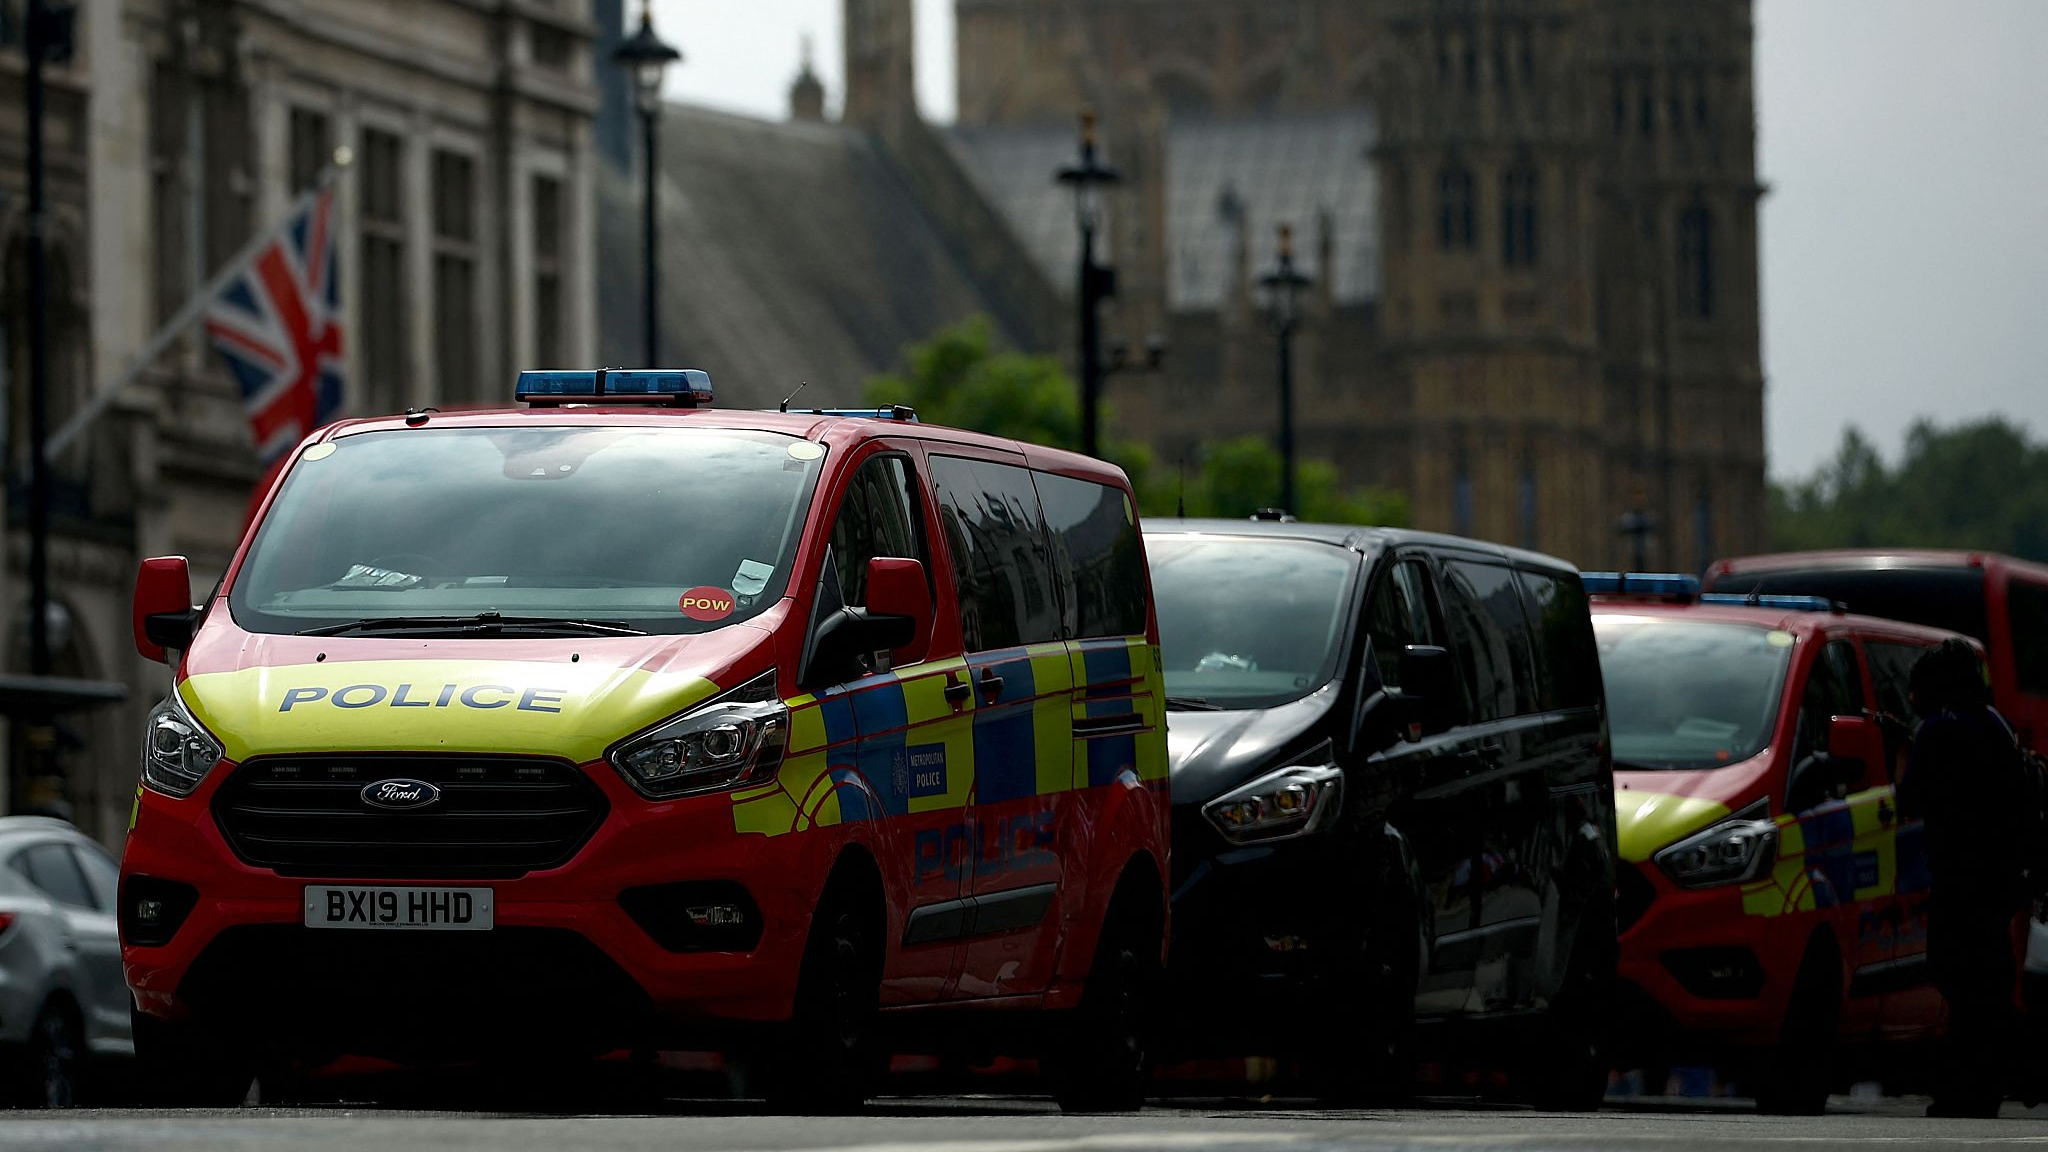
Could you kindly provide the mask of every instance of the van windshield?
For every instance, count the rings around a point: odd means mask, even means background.
[[[258,632],[391,631],[494,614],[507,621],[568,621],[588,629],[659,633],[702,632],[751,617],[780,598],[824,453],[815,443],[776,434],[718,429],[556,427],[432,429],[365,433],[314,446],[294,465],[261,525],[229,596],[237,623]]]
[[[1629,769],[1703,769],[1735,763],[1756,755],[1769,744],[1794,643],[1792,634],[1751,625],[1598,615],[1594,619],[1616,768]]]
[[[1335,675],[1344,616],[1358,565],[1355,552],[1322,542],[1268,537],[1237,537],[1160,534],[1148,538],[1147,546],[1169,703],[1184,707],[1265,708],[1300,698],[1325,684]]]

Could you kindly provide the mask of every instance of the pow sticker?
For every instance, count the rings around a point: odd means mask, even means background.
[[[713,586],[702,586],[685,591],[680,599],[679,606],[683,614],[697,621],[713,622],[725,619],[732,614],[735,604],[734,593],[726,589]]]

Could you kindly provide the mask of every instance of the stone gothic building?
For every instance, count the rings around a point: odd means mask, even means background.
[[[1648,511],[1656,528],[1645,549],[1652,567],[1699,571],[1710,558],[1762,545],[1765,507],[1751,12],[1749,0],[958,0],[959,120],[953,139],[1061,290],[1075,281],[1072,211],[1043,175],[1072,150],[1075,109],[1101,109],[1111,158],[1130,177],[1109,211],[1123,290],[1107,321],[1114,339],[1168,338],[1165,372],[1111,378],[1117,432],[1148,438],[1169,461],[1235,429],[1277,427],[1276,358],[1253,282],[1274,257],[1274,225],[1292,223],[1315,283],[1298,387],[1303,452],[1338,463],[1348,478],[1407,490],[1420,526],[1546,549],[1591,567],[1628,563],[1633,545],[1616,531],[1625,512]],[[849,115],[886,116],[907,85],[909,0],[849,0]]]

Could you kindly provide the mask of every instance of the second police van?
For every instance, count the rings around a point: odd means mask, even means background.
[[[972,1012],[976,1048],[1041,1055],[1063,1106],[1134,1107],[1146,1075],[1148,1007],[1164,960],[1169,809],[1157,632],[1132,494],[1122,472],[1093,459],[915,422],[909,411],[776,413],[716,411],[702,372],[523,373],[517,409],[357,420],[324,429],[298,448],[219,583],[195,609],[183,558],[145,561],[134,601],[138,648],[175,666],[174,688],[149,716],[142,781],[121,875],[120,923],[143,1077],[161,1100],[234,1103],[263,1071],[348,1054],[525,1062],[626,1048],[717,1047],[746,1057],[770,1099],[801,1107],[857,1107],[891,1041]]]
[[[1945,1016],[1926,964],[1928,869],[1921,826],[1900,816],[1894,794],[1912,720],[1906,685],[1913,662],[1953,633],[1896,621],[1846,614],[1828,601],[1801,596],[1700,594],[1691,576],[1587,574],[1608,700],[1620,822],[1620,972],[1631,1035],[1627,1053],[1652,1069],[1704,1058],[1733,1067],[1767,1112],[1816,1113],[1852,1072],[1887,1074],[1940,1032]]]

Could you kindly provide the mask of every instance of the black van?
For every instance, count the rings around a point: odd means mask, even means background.
[[[1585,594],[1574,567],[1550,557],[1452,537],[1394,530],[1262,521],[1150,522],[1145,533],[1163,647],[1174,813],[1171,971],[1180,1055],[1284,1054],[1305,1058],[1325,1096],[1373,1095],[1404,1086],[1421,1040],[1474,1034],[1462,1024],[1504,1024],[1486,1053],[1519,1074],[1527,1095],[1548,1107],[1597,1107],[1608,1071],[1597,1039],[1615,966],[1616,823],[1602,684]]]

